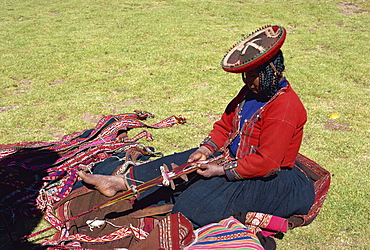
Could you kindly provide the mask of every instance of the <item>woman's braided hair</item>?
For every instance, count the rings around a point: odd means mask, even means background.
[[[259,73],[260,85],[262,90],[268,97],[269,98],[273,97],[279,90],[282,87],[278,84],[283,76],[282,73],[283,72],[285,68],[283,55],[281,50],[279,50],[279,52],[271,59],[266,63],[258,68],[259,69]],[[272,63],[273,65],[270,64]]]

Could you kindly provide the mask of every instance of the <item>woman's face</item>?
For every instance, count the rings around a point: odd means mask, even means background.
[[[245,74],[244,82],[253,93],[258,94],[262,93],[262,90],[260,84],[259,76],[259,72],[257,71],[250,71],[246,73]]]

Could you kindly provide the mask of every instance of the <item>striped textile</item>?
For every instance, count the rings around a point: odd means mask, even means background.
[[[240,222],[232,217],[223,220],[218,223],[213,223],[200,228],[195,231],[197,238],[194,243],[184,249],[188,250],[209,249],[244,249],[248,250],[253,249],[262,250],[264,249],[258,239],[256,235],[252,233],[249,229]]]

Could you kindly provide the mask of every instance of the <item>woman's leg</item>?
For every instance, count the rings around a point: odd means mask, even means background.
[[[236,213],[243,212],[261,212],[287,218],[294,214],[307,214],[314,200],[314,192],[312,182],[301,172],[296,167],[291,170],[284,170],[280,171],[275,175],[268,178],[260,178],[246,179],[232,182],[223,177],[215,177],[208,179],[201,178],[192,184],[177,197],[173,212],[181,212],[192,221],[195,227],[200,227],[212,223],[217,222]]]
[[[177,153],[157,159],[148,163],[132,167],[130,169],[127,179],[129,186],[133,185],[136,186],[151,180],[161,175],[160,167],[165,164],[169,170],[172,170],[172,162],[178,166],[187,163],[189,156],[197,149],[191,149],[180,153]],[[189,175],[190,182],[186,182],[180,178],[174,180],[175,190],[172,190],[171,187],[167,186],[160,185],[149,189],[139,194],[135,200],[134,208],[138,209],[143,208],[148,206],[152,206],[168,204],[173,204],[175,201],[177,196],[191,183],[194,178],[191,176],[196,176],[196,172]]]
[[[191,153],[195,151],[195,149],[192,149],[181,153],[177,153],[154,160],[147,163],[136,166],[130,168],[127,178],[123,176],[105,175],[88,174],[81,171],[77,173],[85,183],[91,185],[98,190],[103,194],[107,196],[111,196],[115,195],[119,191],[126,190],[132,185],[136,186],[146,182],[155,178],[161,175],[160,167],[165,163],[171,171],[172,167],[172,163],[179,165],[186,163]],[[139,195],[144,197],[156,191],[160,187],[155,187]],[[169,187],[165,187],[166,189]]]

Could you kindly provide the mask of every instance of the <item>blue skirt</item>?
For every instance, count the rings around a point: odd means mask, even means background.
[[[186,182],[179,178],[175,182],[177,188],[173,191],[170,187],[158,186],[144,192],[139,195],[134,204],[134,209],[139,209],[150,206],[154,206],[168,204],[174,204],[173,213],[180,212],[193,222],[195,227],[200,227],[208,224],[217,222],[239,212],[260,212],[282,217],[287,218],[293,215],[302,215],[307,214],[314,200],[314,190],[312,181],[299,169],[294,167],[291,169],[284,169],[269,177],[245,179],[237,181],[230,181],[224,176],[205,178],[195,173],[187,175],[190,181]],[[171,169],[171,162],[180,165],[186,163],[189,155],[197,149],[192,149],[187,151],[163,157],[145,164],[130,168],[130,174],[134,182],[141,181],[145,182],[161,175],[159,167],[165,164]]]

